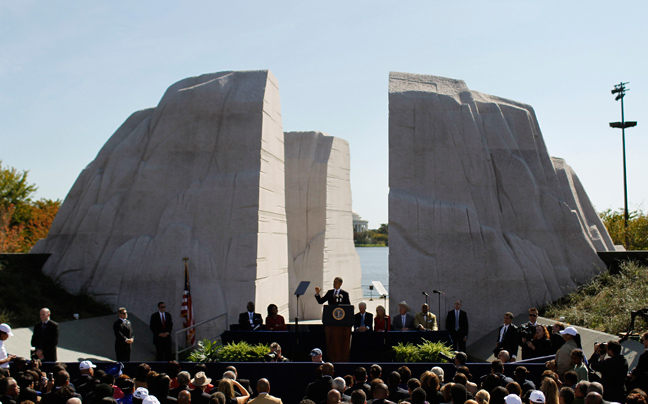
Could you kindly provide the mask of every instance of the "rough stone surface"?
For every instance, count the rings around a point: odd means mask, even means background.
[[[286,192],[286,207],[289,241],[289,259],[288,263],[291,294],[296,289],[300,281],[306,280],[312,282],[307,293],[299,299],[299,318],[308,320],[321,318],[322,307],[313,298],[315,285],[327,290],[332,287],[333,279],[340,275],[344,280],[343,288],[349,292],[352,303],[361,299],[361,272],[359,258],[355,250],[353,239],[350,178],[350,156],[348,143],[344,140],[317,132],[290,132],[285,134]],[[293,295],[290,302],[291,317],[296,316],[297,304]]]
[[[169,312],[176,315],[177,330],[181,325],[179,314],[184,282],[183,257],[188,256],[196,322],[227,312],[230,323],[235,322],[249,300],[255,301],[262,313],[271,301],[284,313],[288,311],[287,232],[285,213],[284,163],[284,138],[277,81],[269,71],[223,72],[184,79],[169,88],[156,108],[133,113],[107,142],[94,160],[82,172],[64,202],[46,239],[39,242],[32,251],[52,254],[43,271],[59,280],[72,292],[85,291],[116,307],[124,306],[142,318],[148,318],[160,300],[166,301]]]
[[[474,341],[502,320],[504,311],[518,313],[561,297],[605,268],[595,251],[614,249],[612,242],[572,169],[561,160],[549,158],[532,106],[469,90],[463,81],[439,77],[391,72],[389,88],[389,121],[390,183],[389,206],[390,238],[390,302],[405,300],[418,309],[422,291],[440,290],[446,293],[441,305],[441,324],[455,299],[462,299],[470,320],[470,338]],[[436,296],[431,300],[433,312],[439,312]],[[393,304],[390,311],[394,315],[397,308]]]

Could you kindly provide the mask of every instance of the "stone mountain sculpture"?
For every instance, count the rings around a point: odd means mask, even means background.
[[[442,324],[455,299],[461,299],[470,317],[470,337],[473,341],[501,322],[504,311],[519,313],[531,307],[557,299],[605,268],[595,251],[614,249],[612,241],[573,171],[561,159],[552,159],[547,152],[533,109],[525,104],[469,90],[463,81],[434,76],[391,73],[389,81],[389,150],[390,300],[395,301],[421,302],[421,292],[442,291],[446,294],[440,309]],[[436,296],[431,303],[434,312],[439,311]],[[392,315],[396,308],[392,303]]]

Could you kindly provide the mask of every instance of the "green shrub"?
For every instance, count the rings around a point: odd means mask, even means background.
[[[391,348],[394,352],[394,362],[426,362],[443,363],[448,362],[439,354],[442,353],[450,357],[454,356],[452,347],[446,345],[442,342],[433,342],[423,339],[423,343],[416,345],[409,343],[405,344],[401,343]]]
[[[198,346],[189,356],[189,361],[196,362],[263,362],[266,354],[270,352],[269,346],[261,343],[253,345],[246,342],[230,343],[224,346],[219,342],[213,342],[207,339],[198,342]]]

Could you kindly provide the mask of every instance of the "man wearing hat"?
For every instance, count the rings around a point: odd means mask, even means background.
[[[75,379],[73,382],[77,392],[85,398],[88,394],[91,391],[99,384],[99,380],[94,379],[94,369],[96,366],[90,360],[86,360],[79,363],[79,370],[81,374],[79,378]]]
[[[556,371],[562,379],[565,372],[571,369],[571,352],[578,347],[575,339],[579,332],[574,327],[570,326],[560,331],[560,334],[566,342],[557,352],[555,357]]]
[[[9,362],[16,357],[13,355],[8,354],[4,345],[4,341],[8,339],[9,337],[13,335],[11,328],[8,324],[2,323],[0,326],[0,367],[9,369]]]
[[[532,391],[529,397],[529,399],[530,403],[539,404],[544,404],[546,400],[543,392],[539,390],[536,390]]]
[[[206,376],[205,372],[201,371],[196,373],[195,377],[191,380],[191,384],[195,387],[193,391],[191,391],[191,404],[208,404],[211,396],[203,390],[211,383],[212,379]]]
[[[311,352],[310,354],[312,362],[317,363],[323,363],[322,357],[323,355],[322,350],[318,348],[314,348]]]
[[[408,331],[414,329],[414,317],[408,313],[411,310],[409,305],[405,301],[401,301],[398,305],[399,311],[399,315],[394,316],[394,319],[392,323],[392,328],[396,331]]]

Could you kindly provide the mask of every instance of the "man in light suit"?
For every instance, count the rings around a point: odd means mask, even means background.
[[[321,289],[319,287],[315,287],[315,298],[320,305],[327,301],[329,305],[350,304],[350,300],[348,292],[341,289],[343,281],[341,277],[335,277],[333,284],[333,289],[327,291],[327,293],[321,298],[320,293]]]
[[[257,386],[258,396],[255,398],[249,401],[249,404],[282,404],[282,400],[269,394],[270,390],[270,385],[268,380],[264,378],[258,380]]]
[[[438,330],[436,319],[436,315],[432,314],[429,310],[428,304],[423,304],[421,308],[421,312],[416,314],[414,317],[414,328],[415,328],[421,331],[429,330],[434,331]]]
[[[358,305],[359,312],[355,314],[355,318],[354,331],[359,332],[371,331],[373,323],[373,315],[366,312],[366,303],[361,301]]]
[[[446,318],[446,329],[449,333],[453,341],[453,350],[466,353],[466,344],[469,328],[467,313],[461,309],[462,304],[460,300],[456,300],[454,304],[455,309],[448,312]]]
[[[156,350],[157,361],[168,361],[172,360],[172,345],[171,332],[173,328],[173,322],[170,314],[165,312],[166,306],[164,302],[158,302],[158,312],[152,313],[150,320],[150,328],[153,334],[153,340]]]
[[[45,362],[57,362],[57,349],[59,334],[59,325],[50,319],[51,311],[47,308],[42,308],[40,311],[40,317],[41,321],[35,324],[31,344],[36,350],[36,355]]]
[[[255,312],[255,304],[251,301],[247,303],[247,311],[240,314],[239,317],[239,325],[241,330],[261,330],[262,328],[263,320],[261,314]]]
[[[398,303],[399,311],[399,315],[394,316],[392,323],[392,327],[394,331],[409,331],[414,329],[414,317],[408,313],[411,310],[409,305],[405,301],[401,301],[403,302]]]

